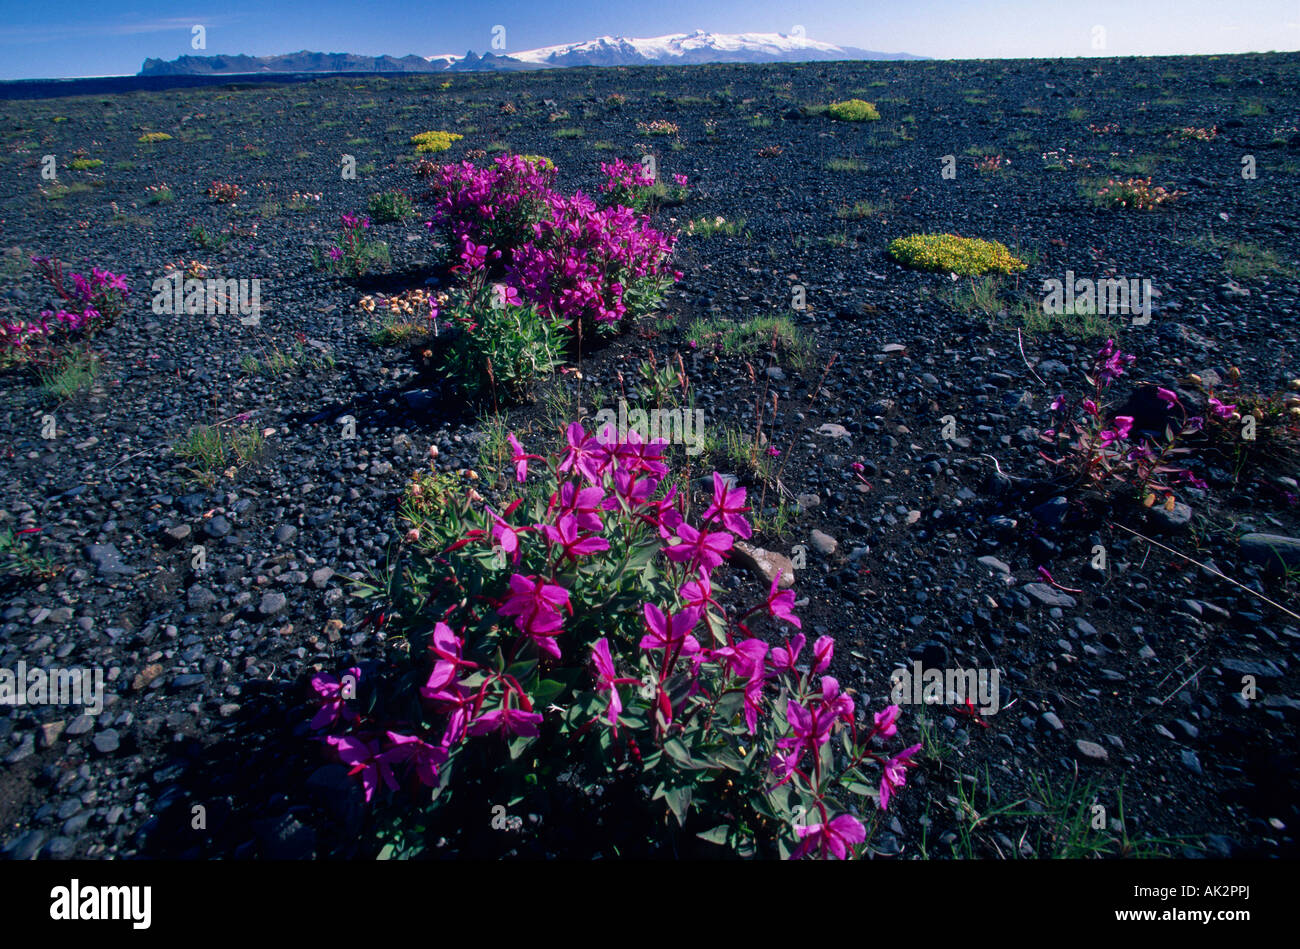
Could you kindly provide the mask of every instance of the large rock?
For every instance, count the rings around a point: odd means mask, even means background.
[[[1300,540],[1282,535],[1251,532],[1240,537],[1239,544],[1243,555],[1247,560],[1264,566],[1271,572],[1282,573],[1289,569],[1300,567]]]
[[[769,586],[779,569],[781,576],[779,589],[790,589],[794,584],[795,568],[790,559],[782,554],[755,547],[737,540],[732,547],[732,558]]]

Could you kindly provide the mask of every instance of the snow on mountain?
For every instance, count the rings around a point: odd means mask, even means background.
[[[724,34],[696,31],[649,38],[631,38],[604,36],[588,41],[506,53],[511,59],[543,66],[610,65],[663,65],[714,62],[764,62],[866,59],[903,59],[918,58],[905,53],[891,54],[839,46],[802,36],[777,33],[750,33]]]

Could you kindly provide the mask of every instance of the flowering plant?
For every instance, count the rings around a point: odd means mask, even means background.
[[[1121,414],[1107,418],[1105,392],[1137,360],[1134,355],[1121,352],[1113,339],[1108,339],[1098,352],[1086,377],[1093,390],[1069,403],[1064,395],[1058,395],[1051,405],[1054,423],[1039,436],[1056,450],[1054,456],[1039,452],[1044,459],[1068,471],[1075,483],[1107,490],[1112,483],[1125,484],[1134,489],[1147,507],[1162,496],[1165,507],[1171,509],[1176,501],[1171,481],[1175,478],[1202,489],[1206,485],[1186,469],[1169,464],[1169,460],[1190,451],[1181,444],[1186,438],[1202,430],[1206,421],[1200,416],[1190,416],[1176,392],[1157,387],[1156,396],[1169,412],[1169,422],[1157,438],[1134,430],[1135,418]]]
[[[347,276],[362,276],[375,267],[387,268],[392,264],[387,243],[370,238],[370,217],[345,214],[340,217],[342,232],[336,243],[329,247],[323,256],[317,248],[312,249],[313,262],[318,269],[327,269],[335,273]]]
[[[482,170],[467,162],[442,167],[434,176],[437,197],[429,229],[440,229],[462,273],[491,267],[530,304],[561,320],[576,333],[619,329],[626,316],[654,307],[672,279],[667,264],[675,241],[650,227],[646,218],[625,205],[601,206],[580,191],[569,197],[552,190],[555,168],[543,159],[504,154]]]
[[[741,855],[848,857],[867,837],[864,811],[883,810],[902,786],[919,744],[890,755],[883,743],[898,736],[896,705],[870,716],[829,673],[835,641],[823,635],[807,650],[791,590],[781,591],[779,575],[759,602],[744,608],[713,584],[737,537],[750,537],[745,491],[715,473],[710,501],[692,525],[687,498],[668,482],[662,441],[646,442],[633,430],[621,440],[612,426],[593,436],[576,422],[567,427],[564,447],[549,459],[533,454],[510,435],[512,480],[495,503],[446,479],[417,475],[402,511],[410,526],[403,568],[382,608],[400,647],[390,668],[361,677],[355,704],[338,706],[338,680],[322,675],[312,682],[321,702],[315,721],[332,729],[325,741],[362,781],[368,801],[395,803],[404,788],[421,788],[432,806],[416,821],[398,812],[388,852],[410,855],[445,833],[465,840],[515,809],[540,816],[537,835],[572,854],[576,818],[606,825],[591,835],[592,848],[650,854],[681,845],[682,832]],[[779,646],[755,634],[762,622]]]
[[[89,277],[76,273],[65,274],[60,260],[41,256],[32,256],[32,262],[46,279],[62,301],[56,310],[42,310],[38,321],[0,322],[0,352],[7,360],[38,361],[53,357],[53,340],[61,333],[66,336],[92,335],[103,327],[112,323],[125,309],[129,288],[123,275],[93,267]]]

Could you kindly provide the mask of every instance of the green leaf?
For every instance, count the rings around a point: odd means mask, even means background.
[[[730,835],[730,827],[726,824],[722,824],[705,831],[699,832],[696,836],[711,843],[723,845],[727,845]]]
[[[537,668],[538,660],[534,659],[522,660],[513,664],[506,670],[507,674],[512,676],[522,684],[526,683],[529,677],[533,675]]]
[[[376,858],[378,860],[387,860],[395,858],[396,851],[394,845],[390,843],[383,846]]]
[[[666,789],[664,795],[665,800],[678,822],[679,826],[684,826],[687,814],[690,807],[692,796],[692,785],[683,785]]]
[[[738,753],[729,748],[725,748],[707,755],[705,759],[708,763],[718,768],[725,768],[737,772],[744,772],[744,762]]]
[[[696,760],[687,748],[679,739],[673,738],[665,742],[663,747],[664,751],[678,766],[690,770],[704,770],[708,765]]]
[[[565,689],[564,683],[551,679],[540,680],[531,693],[534,705],[544,707],[550,705]]]

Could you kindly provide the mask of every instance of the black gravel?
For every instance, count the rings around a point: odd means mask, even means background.
[[[658,212],[664,228],[706,215],[745,220],[743,235],[681,238],[667,330],[649,322],[583,363],[587,400],[612,401],[617,371],[683,351],[709,427],[751,423],[755,397],[777,393],[781,480],[803,510],[782,535],[756,538],[761,547],[808,556],[795,584],[806,633],[838,637],[837,676],[878,708],[897,664],[1001,669],[1004,708],[983,727],[956,713],[929,716],[944,758],[925,762],[873,841],[880,855],[959,854],[954,786],[977,777],[1007,801],[1027,794],[1029,776],[1093,779],[1112,822],[1121,785],[1126,834],[1178,838],[1171,852],[1235,857],[1295,854],[1297,810],[1298,621],[1245,590],[1082,512],[1050,490],[1034,437],[1057,390],[1077,383],[1097,344],[1057,334],[1026,335],[947,303],[948,277],[904,271],[883,254],[888,239],[915,231],[951,231],[1019,246],[1033,261],[1015,289],[1032,300],[1042,279],[1112,274],[1151,279],[1159,293],[1150,326],[1125,328],[1121,345],[1139,357],[1132,380],[1175,384],[1189,371],[1241,369],[1243,386],[1273,392],[1298,374],[1295,277],[1229,281],[1209,235],[1268,246],[1293,267],[1300,255],[1295,54],[1204,59],[876,63],[628,69],[453,77],[333,78],[277,87],[222,87],[0,103],[0,227],[6,252],[0,319],[33,315],[53,301],[24,258],[32,252],[125,272],[135,292],[127,315],[95,341],[106,363],[90,392],[59,404],[19,371],[3,375],[0,527],[40,527],[36,546],[64,568],[49,581],[4,580],[0,667],[102,667],[109,704],[97,718],[58,705],[0,708],[0,845],[11,859],[130,856],[297,858],[370,853],[359,790],[309,735],[308,675],[381,656],[384,638],[346,582],[383,570],[396,543],[395,499],[435,443],[444,469],[476,466],[482,420],[407,351],[372,346],[355,303],[365,293],[425,285],[439,258],[419,219],[375,227],[392,249],[393,273],[349,282],[313,271],[308,255],[373,193],[399,186],[419,196],[408,137],[429,128],[463,132],[448,159],[498,143],[554,159],[564,188],[595,189],[600,162],[653,147],[662,174],[688,174],[694,191],[685,205]],[[1296,611],[1299,471],[1208,469],[1209,492],[1186,491],[1184,510],[1128,525]],[[691,320],[787,312],[797,284],[809,305],[794,316],[818,347],[812,365],[775,367],[691,349]],[[226,317],[153,315],[150,283],[177,260],[208,265],[210,275],[263,279],[260,327]],[[243,415],[269,435],[256,460],[207,486],[187,472],[169,446],[190,428]],[[1080,179],[1147,156],[1155,182],[1187,194],[1155,213],[1094,210],[1079,194]],[[883,120],[854,126],[803,113],[799,107],[855,96],[877,102]],[[298,343],[317,359],[273,378],[241,372],[241,358]],[[58,199],[41,193],[44,154],[57,155],[60,183],[92,186]],[[193,225],[236,230],[224,251],[202,251],[187,237]],[[1092,162],[1089,171],[1046,171],[1040,155],[1057,147]],[[215,205],[204,193],[213,180],[236,182],[248,193],[237,205]],[[1012,159],[1005,173],[977,175],[972,151],[986,148]],[[1174,144],[1170,130],[1218,127],[1213,141]],[[976,852],[1009,856],[1020,844],[989,833]],[[636,128],[655,118],[676,122],[679,134],[661,139]],[[859,221],[835,213],[862,199],[884,209]],[[174,204],[146,204],[146,186],[170,185]],[[287,208],[292,191],[322,194],[307,212]],[[80,151],[104,165],[81,173],[64,167]],[[827,171],[831,159],[860,159],[866,171]],[[521,430],[541,417],[536,405],[511,416]],[[136,144],[146,129],[174,136],[155,147]],[[342,154],[356,156],[357,180],[339,176]],[[957,179],[940,178],[942,156],[956,156]],[[1104,573],[1089,567],[1097,543],[1109,554]],[[1078,594],[1040,583],[1041,566]],[[1255,156],[1257,178],[1242,178],[1242,156]],[[1242,676],[1254,676],[1258,698],[1242,697]],[[958,437],[944,441],[941,419],[952,415]],[[57,437],[42,438],[43,416],[55,416]],[[344,415],[356,417],[356,438],[342,438]]]

